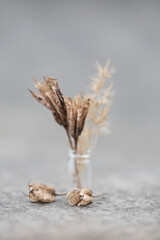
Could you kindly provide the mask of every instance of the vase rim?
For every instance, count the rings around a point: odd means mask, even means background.
[[[87,150],[86,152],[82,153],[76,153],[75,150],[71,149],[69,149],[68,152],[70,156],[75,157],[75,156],[81,158],[88,158],[90,156],[91,150]]]

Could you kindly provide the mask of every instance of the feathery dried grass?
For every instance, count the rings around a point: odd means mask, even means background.
[[[78,150],[77,150],[79,154],[83,154],[84,153],[94,146],[97,140],[98,135],[106,132],[106,124],[108,120],[111,107],[113,102],[112,98],[111,98],[113,93],[112,88],[113,90],[113,84],[108,81],[111,77],[114,69],[109,67],[111,61],[107,61],[104,67],[104,69],[98,62],[95,66],[97,70],[97,77],[93,78],[91,78],[91,83],[90,87],[91,93],[89,94],[88,95],[90,99],[90,107],[88,112],[87,119],[84,129],[80,137],[79,136]]]

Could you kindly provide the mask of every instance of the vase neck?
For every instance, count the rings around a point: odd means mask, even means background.
[[[85,159],[89,159],[90,157],[90,151],[88,151],[84,153],[77,153],[75,150],[69,149],[69,154],[70,158],[74,158]]]

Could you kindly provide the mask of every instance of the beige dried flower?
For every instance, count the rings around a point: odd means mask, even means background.
[[[55,196],[61,196],[66,195],[66,193],[58,194],[56,192],[55,188],[54,188],[51,186],[46,185],[42,183],[37,183],[33,184],[29,184],[29,198],[31,202],[39,202],[50,203],[55,201]]]
[[[79,189],[75,188],[75,189],[68,192],[67,195],[67,199],[70,205],[75,205],[82,206],[87,205],[93,202],[93,200],[92,191],[90,189],[86,188],[83,188],[85,187]]]
[[[77,150],[79,154],[82,154],[86,152],[95,145],[98,135],[107,132],[106,125],[108,121],[110,111],[113,101],[111,98],[113,93],[112,88],[113,88],[113,84],[108,81],[111,77],[114,69],[109,67],[111,61],[107,61],[104,67],[104,68],[98,63],[96,64],[96,68],[98,72],[97,77],[91,79],[92,81],[90,87],[91,92],[87,95],[90,99],[90,106],[86,121],[86,123],[83,131],[80,137],[79,138],[78,148]]]

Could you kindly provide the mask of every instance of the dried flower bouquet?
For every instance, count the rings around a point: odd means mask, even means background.
[[[99,63],[96,64],[96,68],[98,72],[97,77],[91,79],[90,92],[87,97],[82,94],[80,94],[74,98],[69,97],[65,97],[62,93],[58,85],[57,79],[51,77],[45,76],[43,82],[39,82],[34,78],[35,86],[39,91],[39,93],[34,93],[33,91],[29,90],[34,98],[40,103],[51,111],[54,118],[57,123],[63,126],[67,134],[71,148],[74,152],[76,156],[84,154],[94,146],[96,142],[98,135],[105,132],[105,128],[108,121],[109,114],[112,103],[112,84],[109,83],[109,79],[112,77],[113,69],[108,67],[110,63],[108,60],[103,68]],[[75,167],[74,176],[76,180],[78,190],[81,189],[81,184],[80,173],[85,170],[85,165],[81,166],[81,165],[79,160],[77,156],[75,159]]]
[[[64,97],[59,87],[56,79],[47,76],[43,78],[45,80],[41,83],[34,79],[35,83],[35,87],[39,90],[39,93],[34,93],[33,91],[29,90],[34,98],[40,103],[51,111],[57,123],[63,126],[66,131],[69,141],[71,147],[76,153],[77,151],[79,136],[80,136],[84,126],[89,107],[89,99],[87,99],[84,95],[80,94],[74,98],[68,97]],[[77,168],[77,164],[75,162],[75,173],[76,171],[77,184],[78,188],[81,187],[79,172]]]

